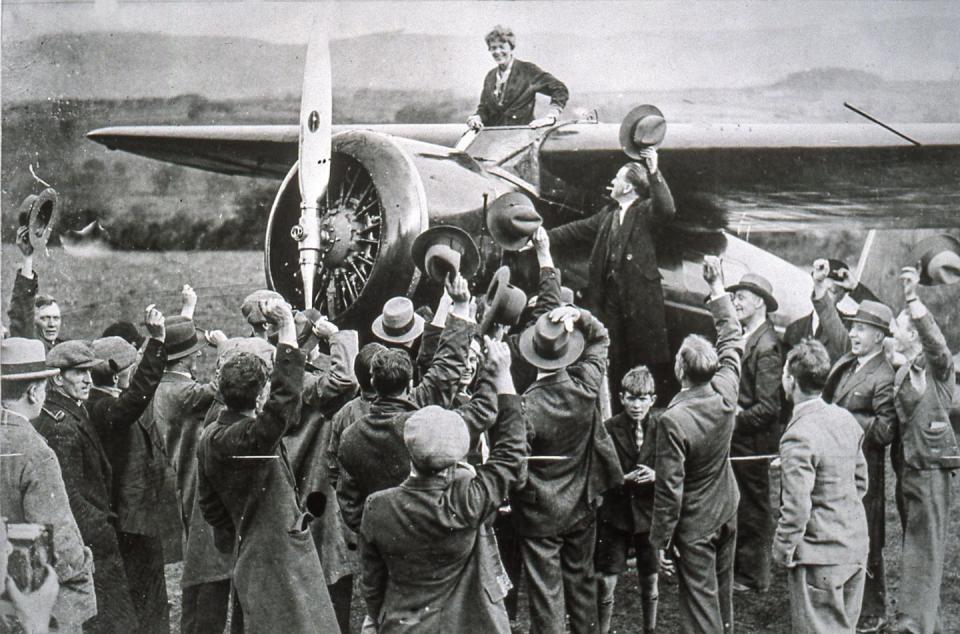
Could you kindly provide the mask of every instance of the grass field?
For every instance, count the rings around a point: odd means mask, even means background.
[[[74,259],[57,248],[47,257],[38,257],[36,265],[41,281],[41,291],[58,297],[64,317],[64,335],[69,338],[95,337],[110,322],[119,318],[139,322],[143,307],[154,302],[167,314],[179,312],[179,289],[185,282],[194,285],[200,297],[195,319],[201,327],[222,329],[229,335],[245,335],[246,327],[239,313],[240,302],[246,294],[264,284],[262,256],[259,252],[119,253],[100,258]],[[736,595],[735,604],[737,629],[742,632],[789,632],[789,608],[783,571],[778,571],[772,590],[763,595]],[[943,588],[944,632],[960,632],[960,507],[956,505],[951,515],[951,536]],[[630,570],[619,585],[614,630],[620,633],[640,632],[640,604],[635,572]],[[897,586],[910,581],[899,578],[900,526],[892,500],[892,478],[887,476],[887,567],[891,601],[895,599]],[[676,585],[666,585],[661,589],[660,632],[678,632]],[[9,245],[4,245],[2,255],[2,294],[5,315],[19,253]],[[168,579],[174,615],[179,618],[179,566],[168,566]],[[357,599],[354,608],[355,631],[359,630],[362,609]],[[212,360],[207,358],[202,366],[209,369]]]

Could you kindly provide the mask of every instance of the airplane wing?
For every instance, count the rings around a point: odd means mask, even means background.
[[[881,228],[960,227],[960,124],[898,124],[894,126],[923,144],[916,147],[874,124],[670,124],[661,152],[661,169],[669,181],[685,225],[732,229],[741,234],[752,231],[784,231],[858,225]],[[104,128],[90,132],[87,137],[103,145],[163,161],[229,174],[283,178],[296,160],[298,132],[296,125],[238,126],[137,126]],[[629,160],[619,147],[619,125],[582,122],[562,124],[544,134],[539,152],[542,168],[564,181],[595,192],[601,191],[620,165]],[[464,131],[463,124],[334,125],[334,133],[352,129],[366,129],[448,147],[454,146]]]

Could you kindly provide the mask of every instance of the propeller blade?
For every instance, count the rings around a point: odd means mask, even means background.
[[[299,241],[299,258],[304,294],[304,309],[313,308],[315,278],[321,263],[320,256],[323,242],[320,224],[319,201],[326,191],[330,175],[332,111],[331,82],[331,69],[329,43],[325,25],[318,18],[315,22],[306,57],[301,101],[299,145],[299,182],[301,198],[301,215],[298,227],[294,228],[293,237]]]

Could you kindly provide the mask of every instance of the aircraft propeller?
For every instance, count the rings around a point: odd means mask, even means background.
[[[299,223],[291,228],[291,236],[298,242],[299,260],[304,296],[304,309],[313,308],[315,279],[321,266],[321,251],[333,238],[320,228],[320,198],[326,193],[330,177],[332,113],[330,52],[328,34],[319,18],[315,21],[306,56],[301,101],[299,128],[299,185],[301,200],[301,213]]]

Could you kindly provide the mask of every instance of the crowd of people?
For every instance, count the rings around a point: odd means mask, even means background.
[[[0,497],[5,545],[10,527],[27,523],[50,527],[53,556],[22,584],[10,577],[1,626],[33,632],[168,633],[171,627],[164,564],[183,560],[181,633],[236,632],[350,632],[351,604],[364,603],[363,632],[510,632],[519,630],[518,586],[525,583],[531,633],[611,632],[618,578],[636,563],[642,613],[630,616],[646,634],[656,631],[661,578],[677,580],[683,632],[733,632],[735,592],[768,592],[775,564],[787,568],[792,629],[797,632],[939,632],[940,594],[954,475],[960,456],[949,416],[955,382],[953,359],[933,316],[918,297],[919,270],[902,269],[903,310],[897,314],[856,283],[843,264],[820,259],[812,264],[814,314],[779,335],[769,317],[779,309],[770,281],[753,271],[725,288],[718,257],[704,256],[703,268],[717,339],[690,333],[671,357],[652,233],[675,209],[652,146],[618,171],[611,184],[611,205],[591,218],[530,236],[540,270],[537,292],[514,325],[478,317],[490,307],[472,297],[468,279],[451,272],[436,307],[416,307],[406,296],[389,299],[367,333],[340,329],[315,310],[296,311],[276,292],[257,289],[239,306],[250,332],[237,338],[195,326],[196,292],[184,286],[180,314],[167,317],[150,304],[141,326],[117,321],[93,341],[62,340],[58,302],[41,293],[25,231],[17,236],[22,258],[8,311],[10,326],[0,357]],[[500,28],[487,37],[499,69],[490,72],[475,127],[503,120],[512,74],[536,75],[562,109],[567,89],[533,65],[512,60],[513,35]],[[896,616],[888,623],[883,550],[886,446],[894,465],[904,545]],[[590,285],[582,306],[562,282],[550,249],[591,242]],[[198,378],[197,359],[209,347],[217,353],[215,374]],[[612,417],[601,414],[605,384],[611,386]],[[533,108],[511,115],[530,124]]]

